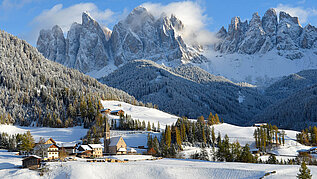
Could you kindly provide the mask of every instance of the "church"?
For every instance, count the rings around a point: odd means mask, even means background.
[[[127,146],[122,136],[112,137],[110,137],[110,127],[107,120],[107,122],[105,122],[105,127],[104,132],[105,130],[104,139],[104,154],[107,155],[120,155],[127,154]]]

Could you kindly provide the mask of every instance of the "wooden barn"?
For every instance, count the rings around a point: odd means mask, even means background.
[[[34,155],[28,157],[23,159],[22,162],[22,166],[23,168],[36,169],[40,167],[41,163],[40,164],[41,160],[41,157]]]
[[[117,116],[124,115],[124,111],[122,110],[114,110],[109,113],[112,115],[116,115]]]
[[[99,112],[102,114],[110,114],[111,112],[112,111],[108,108],[104,109],[103,109]]]

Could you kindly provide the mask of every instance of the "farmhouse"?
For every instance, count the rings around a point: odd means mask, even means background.
[[[100,114],[110,114],[111,110],[108,108],[104,109],[103,108],[100,112],[102,113]]]
[[[87,145],[80,145],[77,149],[77,156],[83,158],[90,158],[92,155],[92,148],[91,148]]]
[[[116,115],[117,116],[124,115],[124,111],[122,110],[114,110],[109,113],[112,115]]]
[[[34,147],[34,151],[35,155],[42,156],[43,156],[44,159],[58,159],[59,157],[59,149],[57,145],[55,144],[39,144]]]
[[[56,144],[56,142],[51,138],[50,138],[43,144]]]
[[[267,123],[256,123],[252,126],[254,127],[258,127],[267,126]]]
[[[68,155],[72,155],[76,153],[76,149],[77,145],[76,143],[60,143],[62,144],[58,144],[58,146],[60,149],[64,148],[67,154]]]
[[[305,153],[310,154],[317,154],[317,147],[311,147],[313,148],[305,149],[298,150],[298,153],[303,154]]]
[[[26,158],[25,157],[22,161],[22,167],[25,168],[35,169],[40,167],[41,157],[35,155],[31,155],[33,156],[30,156]]]
[[[103,146],[100,144],[88,144],[88,146],[92,149],[92,153],[93,157],[98,158],[102,157],[103,155]]]

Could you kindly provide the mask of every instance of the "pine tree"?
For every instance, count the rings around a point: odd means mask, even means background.
[[[182,141],[179,129],[178,128],[177,126],[176,129],[176,142],[178,146],[178,148],[182,150]]]
[[[166,144],[169,149],[171,145],[171,130],[170,126],[166,126],[165,137]]]
[[[215,124],[219,124],[220,122],[218,114],[216,113],[214,117],[215,119]],[[223,123],[223,119],[221,117],[221,123]]]
[[[149,120],[147,126],[147,131],[151,131],[151,125]]]
[[[154,123],[152,123],[152,131],[155,132],[156,130]]]
[[[275,155],[270,155],[267,161],[269,165],[270,164],[277,164],[278,162],[277,157],[276,159]]]
[[[299,173],[297,174],[297,178],[302,179],[311,179],[312,177],[312,176],[309,169],[307,167],[305,162],[304,160],[301,164],[301,166],[299,170]]]
[[[21,149],[28,152],[29,153],[33,148],[35,144],[34,139],[30,132],[31,131],[27,131],[23,136],[22,140]]]
[[[212,143],[214,149],[215,146],[216,139],[215,134],[214,127],[212,127],[211,133],[212,139]]]
[[[204,118],[205,117],[202,116],[198,117],[198,123],[205,124]]]

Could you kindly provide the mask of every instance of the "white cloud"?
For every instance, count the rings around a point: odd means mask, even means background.
[[[308,21],[309,17],[317,16],[317,10],[313,8],[294,7],[288,5],[280,4],[275,8],[278,14],[281,10],[282,11],[289,13],[289,14],[294,17],[298,17],[300,22],[300,23],[304,24]]]
[[[106,25],[114,21],[113,15],[114,13],[110,9],[100,10],[95,4],[91,3],[80,3],[69,7],[64,8],[62,4],[58,4],[50,9],[45,10],[39,15],[33,19],[30,25],[33,26],[33,30],[27,35],[27,39],[31,44],[35,44],[36,40],[41,29],[50,29],[55,25],[59,25],[62,29],[65,34],[68,31],[73,22],[81,23],[82,13],[86,11],[96,20],[102,25]]]
[[[187,43],[193,44],[197,44],[206,45],[216,42],[216,39],[213,33],[207,30],[206,26],[208,22],[211,22],[211,18],[210,18],[205,14],[205,10],[197,3],[190,1],[185,1],[181,2],[175,2],[165,5],[157,3],[144,3],[142,6],[144,7],[152,14],[156,17],[160,17],[162,13],[164,13],[169,16],[173,14],[184,23],[184,31],[180,32],[183,38]]]

